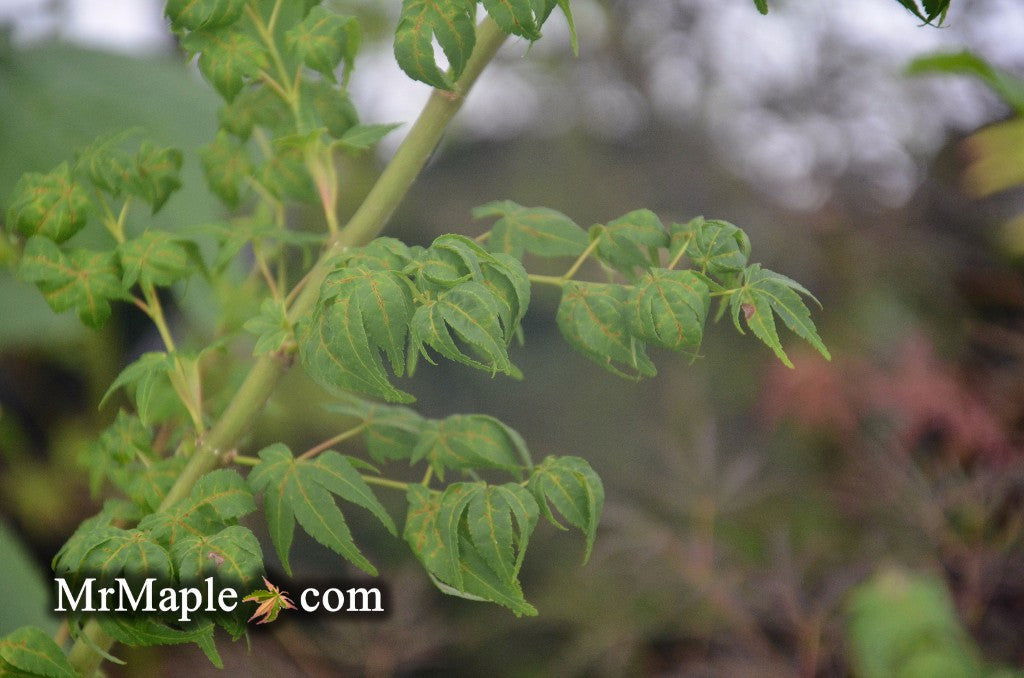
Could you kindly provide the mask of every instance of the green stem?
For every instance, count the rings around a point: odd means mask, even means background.
[[[262,461],[257,457],[242,455],[236,455],[231,458],[231,462],[241,465],[246,466],[254,466],[258,465]]]
[[[404,141],[348,224],[337,235],[311,270],[307,282],[289,310],[289,319],[293,321],[309,312],[317,301],[320,286],[330,269],[333,257],[342,250],[372,240],[382,229],[410,188],[439,142],[447,125],[458,111],[470,89],[507,37],[492,19],[486,18],[478,28],[476,47],[453,92],[434,92]],[[290,361],[289,356],[272,353],[257,360],[220,418],[196,450],[157,510],[164,510],[187,496],[200,477],[218,466],[223,457],[252,426]],[[89,643],[80,640],[75,643],[69,654],[69,661],[80,674],[91,678],[102,662],[102,657],[91,648]],[[94,645],[106,651],[114,644],[114,639],[104,632],[97,621],[91,620],[82,631]],[[405,484],[376,478],[375,483],[403,490]]]
[[[312,447],[297,457],[298,460],[309,459],[337,444],[352,438],[361,433],[367,428],[366,422],[330,438]]]
[[[563,280],[569,280],[573,278],[582,265],[596,248],[600,241],[603,233],[592,240],[586,249],[580,255],[567,272],[562,277]]]
[[[674,268],[686,253],[690,244],[693,239],[692,233],[686,240],[674,258],[669,263],[667,267],[670,270]]]
[[[408,490],[409,483],[364,474],[361,477],[367,484],[376,485],[404,491]]]
[[[567,281],[563,276],[554,276],[533,274],[529,274],[528,279],[532,282],[540,284],[546,284],[560,287],[564,287]]]

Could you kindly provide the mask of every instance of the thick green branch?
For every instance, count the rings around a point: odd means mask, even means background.
[[[346,226],[338,232],[306,278],[303,289],[296,297],[289,311],[289,319],[293,322],[308,313],[316,303],[322,281],[329,271],[333,257],[344,249],[365,243],[377,236],[407,193],[441,139],[448,124],[461,107],[467,94],[507,37],[491,19],[487,18],[479,25],[476,47],[453,92],[434,91],[418,119],[366,198]],[[258,359],[221,417],[198,447],[157,510],[164,510],[187,496],[198,479],[221,463],[222,459],[250,429],[292,359],[288,355],[272,354]],[[103,659],[86,641],[78,640],[70,651],[69,660],[78,672],[86,676],[93,676]],[[90,621],[83,630],[94,646],[108,650],[115,640],[104,633],[97,621]]]

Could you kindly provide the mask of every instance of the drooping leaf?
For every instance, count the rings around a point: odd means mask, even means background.
[[[219,28],[235,22],[241,15],[248,0],[168,0],[165,9],[166,15],[176,27],[181,27],[193,30]]]
[[[500,319],[505,332],[505,338],[508,343],[519,329],[521,321],[525,316],[531,300],[531,286],[527,272],[519,260],[505,253],[495,253],[490,260],[482,263],[483,285],[490,290],[500,307]]]
[[[420,485],[411,485],[407,493],[409,507],[404,534],[405,539],[439,588],[446,593],[474,600],[486,600],[504,605],[518,615],[535,615],[536,611],[523,597],[521,588],[515,574],[510,578],[497,574],[481,554],[466,525],[463,514],[471,504],[475,494],[487,491],[483,484],[456,483],[442,493],[432,491]],[[486,499],[480,499],[475,506],[472,519],[483,541],[496,547],[491,553],[491,557],[499,557],[506,566],[511,555],[504,552],[504,537],[492,538],[489,533]],[[529,505],[525,505],[522,509],[504,509],[515,511],[516,530],[512,532],[512,541],[523,551],[531,530]],[[515,556],[511,566],[515,573],[519,556]]]
[[[747,264],[751,248],[749,239],[743,231],[731,223],[719,220],[706,220],[702,217],[698,217],[685,224],[674,224],[670,225],[671,239],[670,255],[675,256],[681,247],[686,247],[686,254],[695,266],[701,267],[701,271],[721,278],[740,272]]]
[[[358,418],[365,426],[363,437],[371,458],[382,463],[393,460],[411,459],[426,421],[419,414],[409,408],[376,404],[353,397],[348,397],[345,401],[326,406],[331,411]]]
[[[627,288],[619,285],[571,281],[564,286],[562,299],[555,319],[567,342],[589,358],[610,371],[626,378],[635,380],[645,376],[654,376],[656,372],[654,365],[646,354],[643,342],[634,337],[627,322],[626,307],[629,292]],[[623,372],[617,365],[621,365],[630,372]]]
[[[976,54],[968,51],[930,54],[915,58],[907,67],[907,72],[912,75],[933,74],[958,74],[975,76],[987,85],[1019,114],[1024,115],[1024,80],[995,67]]]
[[[123,272],[122,281],[125,289],[130,289],[137,281],[145,287],[154,286],[168,286],[189,275],[198,256],[198,251],[193,243],[166,231],[150,230],[117,246],[118,258]]]
[[[535,468],[526,487],[534,496],[543,514],[555,525],[560,525],[550,510],[549,503],[554,506],[565,520],[582,531],[586,537],[586,546],[584,562],[588,561],[592,549],[604,501],[604,488],[599,477],[584,459],[569,456],[561,457],[549,456]]]
[[[629,310],[629,322],[632,333],[638,338],[650,344],[676,351],[694,352],[700,347],[704,327],[710,304],[708,285],[692,271],[680,270],[651,269],[632,288],[627,303]]]
[[[611,266],[627,275],[631,275],[635,267],[647,268],[657,264],[657,258],[651,254],[650,249],[668,246],[669,238],[661,221],[656,214],[649,210],[636,210],[594,229],[591,238],[600,238],[597,248],[598,257]]]
[[[379,237],[362,247],[349,249],[343,255],[340,262],[350,267],[374,270],[395,271],[400,271],[412,262],[413,256],[410,248],[401,241],[391,237]]]
[[[8,205],[6,224],[8,228],[28,238],[38,235],[58,243],[65,241],[82,229],[86,222],[90,201],[86,190],[74,180],[69,163],[63,163],[48,174],[26,173],[17,182]]]
[[[776,328],[774,315],[778,315],[789,329],[812,345],[821,355],[830,360],[831,356],[821,339],[811,318],[809,310],[801,298],[801,294],[809,295],[806,289],[784,276],[762,268],[757,263],[745,269],[743,275],[743,285],[730,298],[730,308],[734,324],[742,332],[739,322],[741,311],[747,325],[759,339],[771,348],[783,363],[792,368],[792,363],[783,349]]]
[[[257,76],[259,72],[267,66],[267,56],[257,41],[248,34],[232,27],[226,27],[214,30],[203,30],[190,33],[182,40],[183,47],[191,53],[199,53],[199,68],[202,74],[227,101],[232,101],[247,81]]]
[[[302,203],[313,203],[318,200],[315,186],[307,167],[303,148],[298,144],[284,145],[286,144],[275,144],[274,153],[260,168],[257,179],[268,191],[280,200],[290,200]]]
[[[176,481],[185,465],[187,459],[182,456],[173,456],[153,463],[134,475],[129,484],[125,489],[126,494],[139,505],[151,511],[157,510]]]
[[[127,178],[126,191],[150,204],[153,213],[158,212],[171,195],[181,187],[180,175],[183,159],[181,151],[173,148],[161,147],[149,142],[143,142],[134,160],[134,166]]]
[[[25,626],[0,639],[0,675],[25,676],[42,676],[48,678],[77,678],[78,674],[71,665],[63,651],[45,631],[35,627]]]
[[[209,575],[221,582],[240,587],[250,587],[263,572],[263,558],[259,542],[248,528],[238,525],[225,528],[213,535],[187,536],[177,541],[171,551],[171,555],[177,569],[180,582],[198,582]]]
[[[507,351],[508,335],[502,325],[502,304],[487,287],[477,282],[465,282],[445,291],[435,299],[427,301],[415,311],[410,324],[411,335],[414,347],[430,360],[423,347],[428,347],[451,360],[494,373],[500,372],[518,378],[522,375],[511,362]],[[455,341],[467,347],[474,355],[467,355]]]
[[[525,251],[544,257],[560,257],[579,256],[589,244],[588,234],[567,216],[555,210],[541,207],[524,207],[508,200],[488,203],[473,210],[473,218],[500,217],[492,227],[488,245],[492,251],[503,252],[518,258]]]
[[[328,389],[350,389],[398,402],[408,402],[412,397],[390,385],[380,358],[380,350],[386,354],[394,372],[399,375],[404,372],[406,344],[412,312],[411,294],[407,285],[396,273],[359,267],[344,267],[329,275],[322,286],[320,302],[312,319],[300,327],[300,344],[302,360],[311,376]]]
[[[261,306],[259,315],[248,320],[243,326],[246,331],[258,337],[253,352],[256,356],[277,351],[294,336],[284,308],[278,301],[269,298],[264,300]]]
[[[357,124],[347,130],[338,138],[338,143],[343,149],[354,151],[361,151],[369,149],[376,145],[391,132],[401,126],[401,124]]]
[[[150,423],[155,399],[160,385],[169,382],[169,373],[173,366],[170,356],[163,352],[148,352],[126,367],[114,380],[101,400],[99,407],[101,408],[112,394],[121,388],[134,387],[134,400],[139,418],[145,426]]]
[[[105,480],[109,480],[122,487],[127,480],[130,465],[141,459],[149,461],[152,456],[151,442],[152,436],[148,428],[144,426],[138,417],[119,410],[114,423],[109,427],[90,445],[83,458],[84,464],[88,470],[90,481],[90,491],[93,496],[98,495]]]
[[[340,139],[350,130],[358,126],[359,116],[347,93],[324,79],[314,82],[305,79],[302,84],[302,114],[310,118],[307,124],[309,129],[326,128],[329,134],[336,139]]]
[[[17,274],[23,279],[37,286],[52,309],[57,312],[74,309],[83,323],[91,327],[101,327],[111,315],[110,301],[125,297],[119,272],[113,254],[106,252],[97,252],[81,249],[72,251],[66,255],[52,240],[41,236],[34,236],[27,241]]]
[[[444,478],[445,469],[473,469],[490,468],[512,471],[527,467],[531,464],[529,451],[520,435],[500,421],[490,416],[478,415],[454,415],[440,421],[430,420],[424,422],[411,458],[413,464],[425,459],[432,465],[440,478]]]
[[[410,77],[439,89],[450,90],[454,82],[461,74],[472,52],[476,40],[475,19],[476,0],[403,0],[401,16],[396,30],[394,53],[399,65]],[[451,76],[447,75],[435,61],[433,46],[435,38],[448,60]]]
[[[347,70],[351,70],[361,42],[361,30],[356,17],[337,14],[319,5],[313,7],[304,19],[286,33],[286,43],[307,66],[333,81],[335,68],[343,61]]]
[[[254,168],[245,146],[233,139],[227,132],[220,131],[213,142],[200,151],[201,162],[210,189],[230,207],[237,207],[242,193],[242,188]]]
[[[269,532],[282,564],[290,574],[289,553],[296,519],[310,536],[372,575],[376,575],[376,569],[362,554],[354,543],[348,526],[332,495],[337,495],[371,510],[391,531],[394,527],[386,512],[347,460],[340,455],[327,453],[327,461],[294,458],[287,446],[276,444],[259,451],[260,462],[248,477],[252,489],[263,493]]]
[[[513,35],[517,35],[532,41],[540,38],[539,22],[534,13],[534,7],[530,0],[483,0],[483,4],[490,15],[504,32]]]
[[[108,528],[113,531],[108,537],[92,547],[84,557],[80,566],[81,570],[93,574],[102,582],[111,581],[115,577],[138,578],[154,577],[159,581],[169,581],[173,576],[174,570],[170,556],[164,548],[149,535],[139,529],[125,530],[114,528]]]
[[[223,664],[214,642],[214,625],[209,621],[199,621],[186,628],[178,629],[152,617],[140,616],[129,617],[119,616],[108,616],[100,618],[100,623],[104,631],[119,642],[132,647],[143,647],[195,643],[215,667],[223,669]]]
[[[248,140],[254,128],[258,126],[274,131],[281,131],[293,122],[292,114],[284,100],[266,85],[258,84],[245,88],[219,111],[218,117],[222,128],[242,140]],[[304,92],[309,92],[314,85],[304,82]],[[326,89],[336,92],[333,88],[324,83]],[[302,108],[311,108],[309,103]]]
[[[754,0],[754,3],[758,11],[763,15],[767,15],[769,10],[767,0]]]

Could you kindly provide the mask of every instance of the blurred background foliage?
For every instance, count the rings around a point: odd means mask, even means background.
[[[421,244],[446,231],[475,234],[469,208],[500,197],[560,209],[586,225],[646,205],[666,218],[721,217],[745,227],[769,267],[787,271],[823,298],[821,327],[835,361],[804,354],[790,372],[760,346],[717,328],[694,365],[661,356],[659,377],[637,385],[619,381],[570,353],[553,324],[555,297],[541,290],[525,323],[528,345],[514,356],[527,378],[517,384],[449,366],[422,370],[414,387],[426,416],[477,410],[499,416],[523,433],[535,454],[576,454],[588,458],[605,480],[609,498],[595,556],[585,569],[562,566],[580,559],[583,544],[540,532],[522,579],[541,616],[528,620],[436,593],[398,540],[383,540],[351,518],[391,589],[393,614],[383,623],[322,618],[277,624],[245,643],[222,647],[229,673],[276,675],[427,675],[938,676],[1015,675],[1024,665],[1024,132],[1013,77],[1024,73],[1024,8],[1012,0],[956,1],[944,29],[923,28],[894,2],[774,2],[769,17],[758,17],[747,0],[577,0],[583,54],[572,60],[564,26],[555,22],[542,43],[509,45],[394,221],[390,234]],[[0,202],[21,172],[47,169],[100,134],[131,127],[186,151],[185,187],[159,216],[163,228],[188,228],[225,217],[206,189],[194,151],[215,131],[215,98],[182,59],[160,19],[160,2],[13,0],[0,8]],[[0,591],[0,632],[46,620],[48,560],[81,519],[97,510],[78,457],[117,409],[96,410],[100,395],[120,367],[159,342],[136,311],[125,307],[101,333],[85,333],[71,317],[53,316],[36,291],[0,272],[0,549],[6,568]],[[361,16],[374,41],[360,60],[352,91],[366,122],[409,121],[428,92],[398,74],[386,47],[398,4],[350,1],[333,4]],[[280,439],[311,444],[336,431],[314,386],[293,374],[262,417],[249,449]],[[172,322],[179,337],[201,332],[225,308],[247,308],[234,290],[174,289]],[[201,675],[209,669],[197,650],[133,652],[130,664],[150,675]],[[327,577],[341,565],[309,541],[296,544],[296,576]],[[347,210],[365,193],[380,162],[371,156],[342,169]],[[910,78],[905,69],[916,56],[968,50],[987,60],[914,67],[931,75]]]

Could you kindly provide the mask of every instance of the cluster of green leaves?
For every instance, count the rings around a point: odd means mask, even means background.
[[[505,33],[534,41],[540,39],[542,27],[556,7],[563,12],[569,24],[574,52],[579,49],[569,0],[479,0],[424,0],[403,0],[400,20],[395,34],[394,53],[399,65],[412,78],[443,90],[451,90],[465,68],[476,42],[476,25],[477,5],[481,3],[491,17]],[[448,63],[446,68],[437,63],[434,50],[434,42],[439,45]]]
[[[535,466],[527,446],[519,434],[495,418],[484,415],[455,415],[439,420],[424,418],[409,408],[376,404],[352,396],[329,409],[359,419],[364,443],[371,457],[379,463],[406,461],[411,465],[426,461],[429,471],[423,484],[408,485],[404,537],[441,591],[465,598],[495,602],[519,615],[537,612],[524,598],[518,578],[529,540],[541,514],[562,529],[551,507],[586,535],[586,561],[594,541],[604,499],[603,483],[585,460],[577,457],[549,457]],[[267,512],[268,525],[276,545],[285,544],[282,562],[287,561],[287,546],[291,540],[290,523],[282,529]],[[446,471],[454,470],[473,478],[474,482],[454,481],[438,491],[429,486],[431,476],[444,480]],[[477,472],[508,473],[514,480],[498,484],[483,481]],[[256,470],[271,463],[271,454],[260,453],[263,462]],[[365,565],[341,549],[337,551],[365,569]],[[325,535],[311,531],[314,537],[326,544]],[[278,451],[280,464],[291,461]],[[378,515],[391,530],[390,521]],[[308,532],[310,527],[299,519]]]
[[[149,231],[128,240],[125,235],[125,220],[132,200],[148,204],[155,214],[180,185],[179,176],[182,160],[180,152],[144,141],[133,155],[123,150],[124,140],[121,136],[103,139],[81,152],[74,164],[65,162],[47,173],[28,173],[19,181],[10,200],[6,217],[7,228],[25,240],[17,274],[24,280],[36,285],[55,312],[75,310],[84,324],[98,328],[110,317],[112,301],[130,299],[133,287],[167,286],[191,273],[197,261],[193,245],[167,232]],[[101,221],[117,241],[117,248],[104,250],[73,247],[66,242],[85,228],[91,217]],[[115,217],[112,205],[119,204]]]
[[[525,207],[503,200],[476,209],[477,218],[497,217],[484,246],[460,235],[443,235],[426,248],[409,246],[390,238],[379,238],[366,246],[345,251],[324,283],[315,314],[297,329],[303,363],[311,376],[330,389],[354,391],[396,402],[410,402],[413,396],[393,386],[385,370],[383,354],[397,377],[413,370],[418,355],[431,362],[434,354],[487,371],[520,377],[507,352],[530,302],[531,280],[519,259],[528,253],[542,257],[595,257],[610,275],[610,282],[583,282],[568,276],[553,281],[563,287],[556,321],[568,343],[611,372],[633,379],[657,373],[645,349],[649,345],[697,356],[713,295],[721,298],[719,316],[728,309],[738,331],[744,332],[741,321],[787,365],[792,366],[779,338],[775,317],[829,358],[802,297],[811,294],[795,281],[749,262],[750,242],[742,230],[724,221],[699,219],[665,226],[653,211],[638,210],[586,231],[555,209]],[[694,268],[674,268],[685,255]],[[268,336],[279,336],[279,327],[269,323]]]
[[[937,20],[939,26],[943,23],[951,5],[951,0],[895,0],[901,5],[927,24],[931,24]],[[768,0],[752,0],[760,14],[768,14],[769,8]]]
[[[181,469],[184,458],[173,456],[149,463],[143,473],[134,477],[127,492],[130,500],[108,499],[100,513],[82,523],[53,559],[54,573],[76,583],[94,576],[99,587],[119,577],[139,581],[153,576],[162,586],[193,585],[206,577],[214,577],[222,587],[232,587],[244,595],[257,583],[264,569],[262,551],[256,536],[237,521],[257,509],[247,482],[235,470],[219,469],[200,477],[188,497],[163,507],[164,498]],[[224,628],[236,639],[245,633],[245,614],[240,610],[233,614],[203,614],[186,623],[179,623],[174,613],[164,617],[112,617],[101,620],[104,631],[130,646],[195,642],[215,665],[221,665],[212,637],[215,625]],[[127,420],[121,416],[105,437],[120,435],[125,429]],[[81,612],[71,616],[72,635],[80,636]],[[141,440],[131,440],[130,445],[145,445]]]
[[[602,367],[632,379],[656,374],[648,345],[697,356],[713,297],[742,332],[742,322],[789,365],[777,332],[775,317],[827,357],[798,283],[749,262],[750,243],[743,231],[727,222],[701,219],[667,226],[646,209],[585,229],[555,210],[499,201],[475,209],[476,219],[493,219],[492,229],[475,239],[448,233],[421,247],[382,237],[360,247],[339,248],[337,153],[368,150],[395,126],[361,124],[346,91],[361,39],[358,22],[307,0],[168,0],[165,10],[182,45],[224,100],[215,139],[199,155],[210,188],[235,215],[223,222],[179,231],[138,230],[128,216],[141,203],[158,212],[180,185],[181,153],[146,141],[131,148],[125,135],[102,139],[47,174],[27,174],[17,186],[7,211],[6,228],[19,242],[19,276],[36,285],[56,312],[74,309],[87,326],[102,326],[117,301],[132,303],[151,318],[166,346],[139,356],[117,376],[102,402],[123,393],[131,403],[82,455],[94,494],[112,486],[121,494],[75,532],[52,561],[55,572],[70,579],[155,576],[165,586],[211,576],[250,594],[263,622],[289,606],[274,585],[252,592],[264,569],[261,546],[241,520],[261,506],[275,552],[287,573],[296,523],[315,540],[370,575],[377,571],[355,541],[338,500],[364,508],[393,535],[401,534],[438,588],[448,594],[501,604],[519,615],[537,613],[524,597],[519,575],[530,539],[541,517],[558,527],[567,522],[586,535],[585,560],[593,546],[604,498],[601,479],[581,457],[550,457],[535,465],[523,437],[492,416],[459,414],[435,421],[404,408],[357,399],[352,392],[400,404],[415,400],[392,382],[441,357],[494,374],[522,377],[509,355],[537,284],[555,284],[563,290],[556,321],[567,341]],[[359,426],[296,456],[285,443],[271,444],[253,458],[211,447],[234,392],[232,380],[211,378],[234,367],[226,349],[244,333],[256,336],[253,353],[283,366],[296,352],[310,377],[345,399],[336,412],[359,421]],[[404,0],[394,45],[399,63],[412,77],[442,89],[454,89],[476,43],[476,0]],[[223,308],[215,339],[178,348],[162,309],[160,295],[198,275],[211,285],[242,289],[245,302]],[[214,615],[183,624],[168,616],[96,621],[107,636],[130,646],[195,642],[219,665],[212,632],[219,625],[238,638],[247,621],[240,615]],[[32,675],[64,675],[69,667],[55,643],[24,629],[0,641],[0,669]],[[556,7],[573,23],[568,0],[481,0],[499,30],[533,41]],[[426,466],[422,481],[413,484],[384,477],[374,464],[328,449],[358,433],[374,462]],[[307,234],[288,228],[288,203],[316,203],[324,212],[327,234]],[[402,532],[374,493],[374,486],[402,490],[408,503]],[[528,274],[523,257],[575,259],[562,277]],[[103,225],[113,242],[106,250],[78,247],[75,238],[91,221]],[[253,467],[246,478],[230,469],[191,472],[203,455]],[[85,632],[80,616],[70,617],[71,634],[98,654],[116,661]],[[575,279],[586,261],[596,261],[607,276],[601,283]],[[288,266],[322,248],[321,261],[303,278]],[[449,63],[435,61],[435,40]]]

